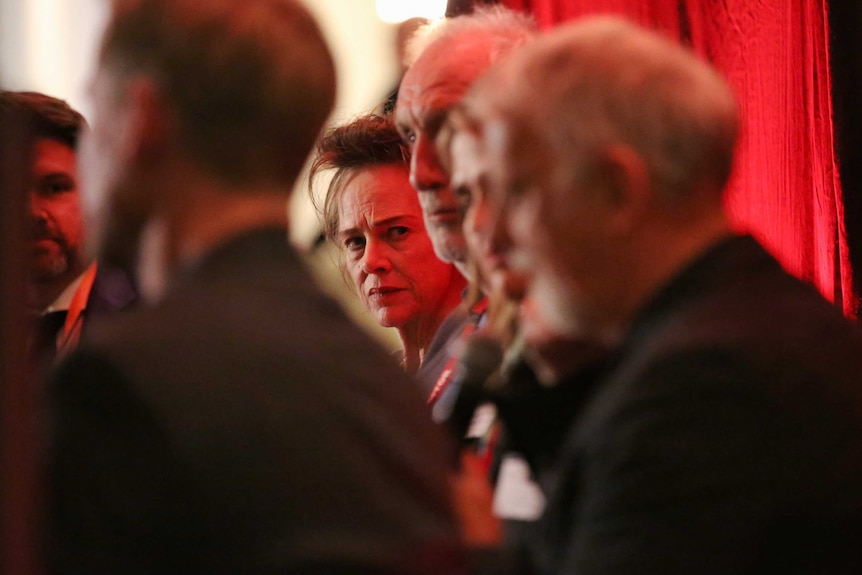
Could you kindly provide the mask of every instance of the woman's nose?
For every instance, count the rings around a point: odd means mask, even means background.
[[[363,257],[363,267],[365,272],[369,274],[378,274],[388,272],[391,268],[391,261],[389,255],[389,249],[385,242],[374,240],[368,240],[365,247],[365,251]]]

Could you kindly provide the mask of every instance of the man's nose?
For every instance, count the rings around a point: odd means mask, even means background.
[[[34,220],[44,220],[47,216],[44,200],[36,190],[31,190],[28,195],[28,210],[30,218]]]
[[[366,274],[380,274],[388,272],[391,268],[391,260],[389,256],[389,248],[383,241],[368,240],[365,247],[365,251],[363,257],[363,268]]]
[[[420,133],[417,137],[412,153],[410,169],[410,184],[418,191],[435,191],[447,185],[448,177],[442,168],[436,148],[432,139]]]

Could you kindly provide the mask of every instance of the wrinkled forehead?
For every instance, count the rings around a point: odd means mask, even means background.
[[[454,106],[459,103],[474,82],[489,66],[489,42],[478,39],[465,38],[460,41],[449,43],[440,42],[430,45],[407,71],[401,83],[395,113],[397,123],[409,125],[416,129],[424,129],[430,118],[444,116]]]
[[[414,216],[421,219],[421,208],[417,196],[409,182],[407,168],[397,164],[384,164],[350,170],[341,184],[338,199],[339,212],[343,215],[348,213],[356,217],[367,217],[373,215],[375,219]]]

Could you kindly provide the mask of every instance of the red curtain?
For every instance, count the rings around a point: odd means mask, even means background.
[[[854,293],[844,215],[844,204],[834,147],[827,0],[598,0],[501,0],[501,4],[533,14],[543,28],[586,15],[604,13],[616,14],[665,33],[686,44],[721,70],[736,90],[740,103],[743,125],[735,176],[727,196],[727,206],[736,227],[757,236],[792,273],[813,284],[849,317],[856,317],[857,299]]]

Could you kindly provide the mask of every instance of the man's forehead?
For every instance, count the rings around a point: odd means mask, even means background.
[[[33,143],[34,147],[40,150],[49,150],[66,153],[75,154],[75,149],[65,142],[58,138],[47,135],[36,137]]]
[[[401,124],[409,124],[421,129],[426,128],[426,124],[436,124],[443,120],[450,109],[460,102],[470,85],[457,75],[442,74],[435,70],[431,75],[417,78],[413,81],[406,77],[399,92],[398,102],[396,106],[396,120]]]
[[[461,100],[475,80],[488,68],[490,44],[484,40],[465,39],[452,45],[445,46],[440,42],[429,46],[408,70],[400,86],[398,102],[396,106],[396,116],[400,122],[411,121],[421,124],[426,117],[446,112]]]
[[[57,168],[59,167],[75,169],[76,151],[64,142],[50,137],[38,137],[34,143],[33,167],[41,169]]]

